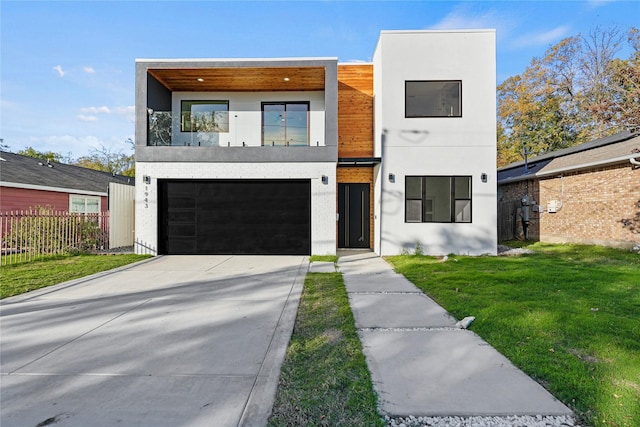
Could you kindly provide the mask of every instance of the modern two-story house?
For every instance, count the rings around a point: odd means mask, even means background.
[[[156,254],[335,254],[339,248],[365,248],[387,256],[420,249],[425,254],[462,253],[476,255],[496,252],[495,32],[491,30],[465,30],[457,31],[382,31],[371,63],[342,64],[335,58],[237,59],[145,59],[136,61],[136,252]]]

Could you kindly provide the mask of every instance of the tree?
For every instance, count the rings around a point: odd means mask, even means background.
[[[74,163],[75,165],[91,169],[128,176],[134,176],[135,172],[135,160],[133,154],[125,154],[121,150],[115,151],[102,145],[99,149],[92,149],[89,155],[78,158]],[[126,144],[134,145],[132,139],[127,139]]]
[[[17,154],[30,157],[52,161],[63,163],[69,160],[71,156],[65,156],[59,153],[51,151],[38,151],[31,147],[26,147],[26,148],[17,152]]]
[[[611,134],[621,130],[617,122],[615,112],[611,104],[612,94],[615,90],[612,86],[615,69],[613,63],[615,56],[619,51],[625,35],[616,27],[605,29],[597,27],[586,36],[582,38],[582,45],[583,53],[579,59],[581,94],[581,108],[586,114],[585,132],[588,139],[593,139]]]
[[[640,30],[633,28],[628,32],[628,40],[634,51],[631,58],[627,60],[614,59],[610,64],[611,74],[610,88],[611,96],[603,102],[603,108],[613,120],[629,130],[640,131]]]
[[[543,58],[534,58],[523,74],[509,78],[498,86],[498,129],[503,138],[498,147],[500,163],[511,160],[526,147],[528,152],[535,155],[572,145],[576,142],[574,96],[575,90],[574,73],[572,66],[576,50],[577,38],[567,38],[547,51]]]
[[[629,31],[628,40],[635,52],[629,60],[615,59],[625,37],[620,30],[614,27],[607,29],[595,28],[585,37],[579,36],[569,37],[550,47],[541,58],[534,58],[522,74],[509,78],[497,87],[498,111],[498,166],[521,159],[525,146],[532,156],[578,144],[638,126],[640,91],[640,34],[634,27]]]

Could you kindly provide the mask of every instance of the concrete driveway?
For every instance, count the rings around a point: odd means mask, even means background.
[[[0,424],[4,427],[83,426],[264,426],[271,410],[281,365],[293,325],[308,259],[300,256],[165,256],[110,272],[7,299],[1,301],[0,392]]]

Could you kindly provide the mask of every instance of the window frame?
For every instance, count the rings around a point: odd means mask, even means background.
[[[180,102],[180,131],[187,133],[195,133],[199,132],[210,133],[229,133],[229,100],[211,100],[189,99],[182,99]],[[202,130],[202,129],[193,128],[192,120],[186,121],[185,118],[185,113],[188,113],[190,118],[192,113],[191,106],[195,105],[225,105],[227,110],[221,111],[214,110],[212,113],[212,117],[218,112],[226,114],[226,126],[221,127],[216,124],[216,129],[210,130],[206,129]],[[189,111],[185,111],[185,104],[189,104]]]
[[[404,222],[409,224],[426,223],[445,223],[468,224],[473,222],[473,180],[471,175],[406,175],[405,180],[404,207],[405,213]],[[434,205],[433,198],[427,195],[427,180],[430,178],[449,178],[449,221],[435,220],[427,220],[426,202],[431,200],[431,215],[433,215]],[[458,221],[456,218],[456,202],[461,201],[468,201],[470,205],[469,210],[469,221]],[[456,197],[455,180],[461,178],[468,179],[469,189],[469,197]],[[420,178],[420,198],[413,197],[409,197],[408,184],[408,178]],[[416,220],[408,218],[408,202],[420,201],[420,220]]]
[[[310,139],[311,115],[310,117],[311,108],[310,101],[265,101],[261,103],[261,146],[298,146],[302,147],[306,146],[310,146]],[[289,145],[286,140],[286,133],[288,128],[286,115],[287,111],[287,105],[306,105],[307,120],[306,121],[306,138],[307,142],[306,145]],[[265,106],[269,105],[284,105],[285,121],[285,135],[283,144],[277,144],[273,143],[271,144],[265,143]]]
[[[78,194],[69,194],[69,213],[76,213],[85,215],[90,214],[100,214],[101,210],[102,196],[94,196]],[[80,212],[73,210],[73,199],[75,198],[84,199],[84,210]],[[87,212],[87,202],[90,200],[97,200],[98,204],[98,208],[97,212]]]
[[[405,118],[462,118],[463,114],[462,101],[463,101],[462,84],[462,80],[456,79],[450,80],[405,80],[405,92],[404,96],[405,104]],[[416,114],[410,115],[408,109],[408,99],[409,95],[408,90],[408,85],[412,83],[458,83],[458,107],[459,113],[454,115],[438,115]]]

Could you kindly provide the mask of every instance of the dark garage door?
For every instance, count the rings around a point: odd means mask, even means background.
[[[160,253],[167,254],[255,254],[278,255],[309,255],[311,246],[310,180],[224,180],[194,181],[160,180],[159,185],[159,229]]]

